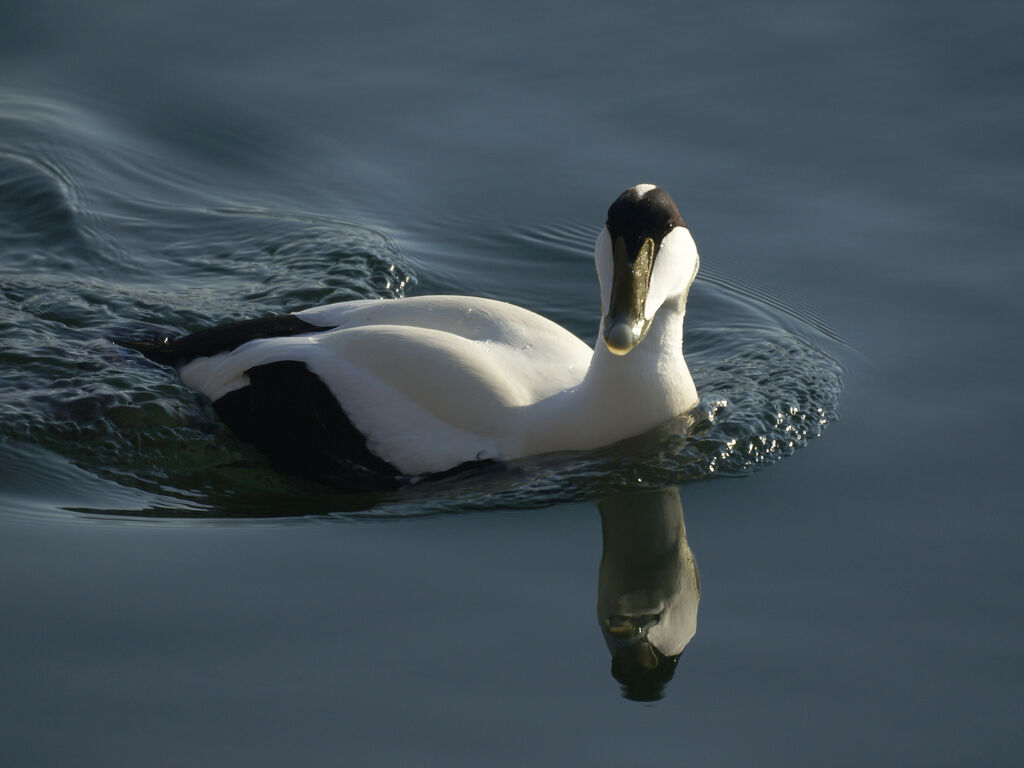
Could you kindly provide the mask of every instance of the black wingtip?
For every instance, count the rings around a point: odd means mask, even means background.
[[[126,348],[136,350],[151,360],[160,364],[179,367],[195,359],[231,351],[245,343],[258,339],[306,334],[329,330],[328,326],[319,326],[306,322],[293,314],[262,317],[249,320],[235,321],[203,329],[182,337],[172,337],[156,334],[144,339],[115,339],[114,343]]]

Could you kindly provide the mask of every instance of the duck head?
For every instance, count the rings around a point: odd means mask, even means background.
[[[683,302],[697,272],[699,260],[695,244],[677,207],[666,191],[652,184],[641,184],[626,190],[609,206],[607,220],[595,246],[595,258],[602,294],[602,336],[609,350],[616,355],[625,355],[644,339],[659,308],[669,302]]]

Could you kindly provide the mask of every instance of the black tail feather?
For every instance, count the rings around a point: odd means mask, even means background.
[[[178,365],[178,356],[174,350],[174,339],[164,336],[147,339],[127,339],[117,338],[113,339],[113,343],[124,348],[138,351],[150,360],[163,365],[174,366]]]
[[[159,335],[146,339],[114,339],[114,343],[126,348],[136,350],[152,361],[164,365],[179,367],[192,360],[234,350],[246,342],[258,339],[306,334],[329,330],[329,327],[319,326],[307,322],[291,314],[285,314],[232,322],[200,330],[192,334],[177,338]]]

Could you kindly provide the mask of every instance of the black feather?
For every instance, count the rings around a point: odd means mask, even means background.
[[[318,326],[303,320],[292,314],[284,314],[227,323],[204,329],[180,338],[162,337],[138,340],[134,339],[115,339],[114,342],[120,346],[138,351],[151,360],[160,364],[177,367],[197,358],[206,357],[233,350],[247,342],[258,339],[299,335],[329,330],[329,326]]]
[[[285,361],[256,366],[246,371],[250,384],[214,400],[213,406],[219,417],[241,439],[254,445],[266,453],[275,469],[284,473],[327,482],[354,490],[392,488],[402,484],[396,468],[370,452],[364,436],[351,422],[327,386],[300,361]]]

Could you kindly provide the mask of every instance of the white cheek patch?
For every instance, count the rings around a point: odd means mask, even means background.
[[[649,284],[648,293],[645,305],[645,319],[650,320],[668,298],[684,294],[695,277],[698,264],[698,258],[695,244],[688,229],[677,226],[664,238],[657,256]]]
[[[607,227],[603,227],[595,244],[595,262],[601,290],[602,316],[607,313],[607,309],[610,305],[610,297],[614,274],[614,264],[612,243]]]

